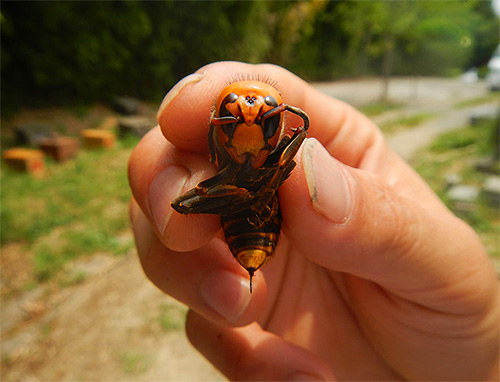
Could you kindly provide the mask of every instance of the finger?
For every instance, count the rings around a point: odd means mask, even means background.
[[[454,303],[447,301],[448,308],[467,309],[481,298],[483,302],[491,297],[483,287],[483,280],[495,284],[494,272],[476,234],[466,225],[451,214],[442,210],[429,209],[403,196],[379,177],[364,171],[352,169],[336,160],[315,140],[308,139],[297,159],[298,166],[279,191],[284,224],[283,229],[292,244],[296,246],[311,260],[329,269],[344,272],[370,280],[402,296],[438,306],[453,293],[462,297]],[[427,291],[448,287],[447,295],[435,293],[436,302],[426,295]],[[476,291],[477,295],[467,297],[466,291]]]
[[[220,229],[219,219],[214,215],[182,215],[174,212],[170,204],[174,198],[192,188],[198,183],[214,174],[215,170],[214,166],[207,161],[206,157],[182,151],[176,148],[163,137],[159,128],[155,128],[146,135],[134,150],[130,158],[128,171],[130,185],[135,199],[150,221],[156,233],[164,245],[174,250],[185,251],[196,249],[209,242]]]
[[[312,353],[273,334],[265,331],[256,323],[240,328],[232,328],[211,323],[194,312],[189,312],[186,324],[186,331],[189,339],[195,348],[199,351],[218,369],[230,380],[240,381],[301,381],[324,380],[332,381],[336,379],[330,368],[320,359]]]
[[[266,303],[267,293],[265,281],[259,273],[254,276],[254,291],[250,295],[249,288],[249,278],[246,272],[232,257],[222,239],[216,238],[202,248],[188,252],[177,252],[167,248],[160,242],[149,221],[133,198],[130,205],[130,212],[137,249],[142,266],[146,275],[159,289],[177,299],[209,319],[216,322],[234,325],[244,325],[258,319]]]
[[[197,72],[181,81],[167,94],[158,112],[158,118],[162,131],[169,141],[183,150],[207,153],[207,134],[211,111],[219,94],[226,85],[238,78],[260,78],[274,82],[282,94],[285,102],[304,109],[309,115],[311,120],[310,134],[323,142],[329,142],[333,154],[343,162],[354,166],[365,153],[366,147],[371,146],[379,134],[377,128],[353,108],[342,102],[331,98],[319,92],[298,77],[278,66],[265,64],[255,65],[237,62],[219,62],[200,68]],[[340,143],[331,140],[339,134],[341,128],[349,135],[342,134]],[[301,122],[293,114],[286,119]],[[348,145],[343,144],[348,138]]]

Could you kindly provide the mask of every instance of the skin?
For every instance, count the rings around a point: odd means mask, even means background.
[[[474,231],[450,212],[412,169],[389,148],[377,127],[354,108],[320,93],[294,75],[277,66],[222,62],[206,66],[184,79],[169,92],[158,113],[160,126],[145,136],[132,154],[129,165],[129,177],[132,190],[131,215],[139,256],[146,275],[158,288],[190,307],[185,327],[188,337],[195,347],[230,380],[498,380],[499,338],[499,283],[490,261]],[[242,72],[271,78],[278,83],[285,102],[306,111],[312,121],[308,137],[296,157],[297,166],[279,190],[283,219],[281,236],[274,257],[255,274],[253,294],[248,292],[248,274],[232,257],[223,239],[218,216],[211,215],[181,215],[171,210],[170,201],[216,173],[216,167],[208,161],[207,135],[211,109],[221,90]],[[301,120],[287,113],[287,128],[297,126]]]

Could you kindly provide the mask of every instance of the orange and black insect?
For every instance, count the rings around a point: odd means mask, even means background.
[[[229,248],[237,261],[250,273],[250,292],[252,292],[252,275],[272,256],[279,237],[281,225],[281,216],[277,191],[295,166],[293,159],[306,136],[309,125],[309,119],[306,113],[300,109],[283,103],[280,93],[272,86],[264,82],[251,80],[235,82],[226,87],[219,95],[211,120],[208,139],[211,161],[216,162],[220,171],[214,176],[200,183],[194,188],[172,201],[171,205],[177,211],[184,214],[199,213],[221,214],[221,222]],[[284,127],[284,111],[295,113],[303,119],[305,125],[292,129],[293,135],[282,134]]]

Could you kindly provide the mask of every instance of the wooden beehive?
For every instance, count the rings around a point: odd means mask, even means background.
[[[79,143],[76,139],[68,137],[59,137],[55,138],[49,138],[43,139],[40,143],[40,148],[43,152],[51,157],[58,162],[63,162],[72,158],[76,156],[78,152],[79,148]]]
[[[45,170],[45,166],[44,153],[40,150],[35,149],[17,148],[13,148],[3,152],[2,156],[6,164],[15,169],[23,172],[27,172],[34,176],[41,176]]]
[[[114,147],[115,141],[115,134],[111,131],[107,130],[93,129],[86,129],[81,131],[81,135],[83,140],[84,147],[88,149],[95,149],[110,148]]]

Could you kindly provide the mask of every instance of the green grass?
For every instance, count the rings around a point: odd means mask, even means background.
[[[453,210],[453,204],[447,199],[445,178],[447,174],[458,174],[462,179],[462,183],[480,187],[484,181],[487,175],[479,172],[474,168],[476,163],[480,158],[493,154],[496,139],[495,134],[495,121],[481,123],[472,127],[468,127],[443,134],[434,141],[428,148],[421,150],[413,164],[416,170],[429,184],[449,208]],[[476,210],[460,216],[478,232],[489,254],[494,257],[500,257],[500,244],[498,239],[500,231],[499,209],[489,205],[480,197],[478,201]]]
[[[152,361],[149,357],[141,353],[133,351],[127,350],[129,351],[121,351],[117,356],[119,363],[122,369],[126,374],[135,375],[139,375],[143,374],[148,370],[151,365]]]
[[[86,273],[81,271],[77,271],[69,274],[63,278],[59,280],[59,285],[63,287],[81,284],[82,283],[87,279],[87,275]]]
[[[469,127],[459,130],[446,133],[442,135],[431,144],[430,151],[437,154],[453,150],[462,149],[469,147],[473,155],[486,155],[494,150],[495,137],[494,122],[483,122],[477,126]]]
[[[160,306],[160,312],[157,318],[158,323],[163,331],[169,331],[178,330],[184,327],[185,320],[186,318],[187,310],[178,306],[173,306],[164,304]]]
[[[3,165],[1,172],[1,240],[2,246],[15,242],[24,244],[27,251],[32,251],[36,278],[41,281],[49,279],[68,261],[82,255],[100,252],[119,254],[124,252],[131,247],[132,243],[124,243],[117,238],[118,234],[129,227],[128,214],[128,204],[131,194],[129,189],[126,170],[131,148],[137,143],[138,139],[128,139],[123,142],[118,142],[117,147],[111,150],[93,151],[81,150],[77,158],[61,164],[49,162],[45,176],[41,179],[35,179],[28,175],[15,172]]]
[[[391,134],[397,131],[408,128],[414,127],[431,118],[434,117],[434,114],[428,113],[423,113],[407,116],[401,117],[394,120],[391,120],[385,123],[381,123],[379,126],[382,131],[386,134]]]
[[[378,103],[373,103],[369,104],[359,107],[359,110],[364,114],[369,117],[371,117],[384,113],[388,111],[397,109],[402,107],[404,105],[402,104],[395,103],[389,102],[376,102]]]
[[[495,101],[500,102],[500,96],[498,93],[490,92],[489,94],[484,96],[459,102],[455,104],[455,108],[462,108],[474,106],[478,105]]]

